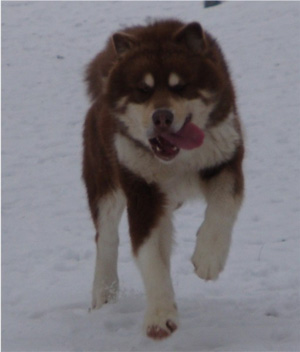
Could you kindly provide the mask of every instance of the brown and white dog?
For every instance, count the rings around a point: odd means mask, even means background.
[[[91,214],[96,230],[97,255],[93,289],[92,308],[97,309],[107,302],[115,300],[118,290],[117,258],[118,252],[118,226],[122,212],[127,207],[132,249],[144,283],[147,299],[147,309],[144,322],[145,334],[154,339],[162,339],[174,332],[178,326],[177,311],[170,273],[170,259],[173,233],[172,216],[175,209],[186,200],[203,195],[207,203],[205,218],[197,233],[196,247],[192,259],[196,275],[205,280],[215,280],[224,268],[231,241],[231,234],[243,197],[243,183],[242,162],[244,151],[242,134],[236,104],[234,90],[225,60],[218,44],[198,23],[185,24],[176,20],[165,20],[142,26],[127,28],[113,35],[109,40],[105,49],[97,55],[87,68],[86,79],[92,104],[87,114],[84,129],[83,173]]]

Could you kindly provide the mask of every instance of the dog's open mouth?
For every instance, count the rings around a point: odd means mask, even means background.
[[[161,136],[157,137],[149,140],[153,151],[156,156],[166,161],[172,160],[178,154],[180,150],[177,146],[173,144],[168,142],[166,139]]]
[[[175,158],[181,149],[190,150],[194,149],[202,145],[204,138],[204,132],[197,126],[191,122],[191,116],[189,115],[180,130],[175,133],[173,132],[163,132],[154,138],[149,139],[152,149],[155,155],[162,160],[169,161]]]

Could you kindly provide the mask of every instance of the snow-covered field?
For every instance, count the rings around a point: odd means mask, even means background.
[[[300,247],[300,2],[229,2],[204,10],[202,2],[2,2],[2,351],[300,351],[299,297]],[[203,217],[204,206],[196,203],[179,210],[176,219],[176,245],[174,249],[172,272],[180,316],[180,329],[168,340],[155,342],[143,337],[141,329],[145,305],[143,286],[131,255],[126,218],[122,219],[120,230],[121,239],[119,268],[121,289],[119,301],[92,313],[88,312],[90,302],[95,251],[93,239],[94,234],[80,177],[82,123],[88,104],[82,79],[85,65],[100,50],[109,34],[124,25],[143,23],[149,17],[167,17],[172,16],[188,21],[198,20],[219,39],[228,59],[237,90],[239,105],[247,136],[245,168],[247,189],[245,202],[234,232],[233,244],[226,269],[217,282],[205,283],[194,274],[190,258],[193,251],[196,231]]]

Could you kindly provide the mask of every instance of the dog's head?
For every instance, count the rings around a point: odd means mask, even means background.
[[[116,59],[107,79],[106,92],[110,107],[118,120],[123,131],[127,136],[145,147],[161,160],[166,161],[172,161],[182,149],[188,150],[200,147],[205,137],[205,130],[209,124],[210,116],[218,102],[224,87],[224,80],[223,73],[216,49],[212,50],[213,39],[203,31],[199,23],[184,24],[174,21],[154,24],[147,27],[141,27],[114,34],[112,40],[116,55]]]

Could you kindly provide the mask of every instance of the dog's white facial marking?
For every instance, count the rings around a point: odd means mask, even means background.
[[[170,87],[174,87],[178,85],[181,81],[180,77],[177,73],[173,72],[172,72],[169,77],[168,83]]]
[[[124,123],[130,136],[146,145],[149,145],[147,134],[148,129],[151,124],[150,113],[149,108],[142,104],[130,103],[126,104],[126,109],[125,113],[121,112],[116,115],[120,121]]]
[[[116,109],[120,109],[124,107],[125,106],[126,106],[128,99],[127,97],[123,97],[117,101],[116,104]]]
[[[154,88],[155,82],[153,75],[151,73],[147,73],[144,77],[143,82],[144,80],[144,84],[151,88]]]
[[[214,93],[209,91],[205,89],[199,89],[198,91],[199,97],[203,102],[205,105],[209,105],[213,103],[215,100],[215,95]]]
[[[207,90],[203,89],[199,89],[198,92],[199,95],[204,97],[206,99],[210,99],[212,97],[212,93]]]

